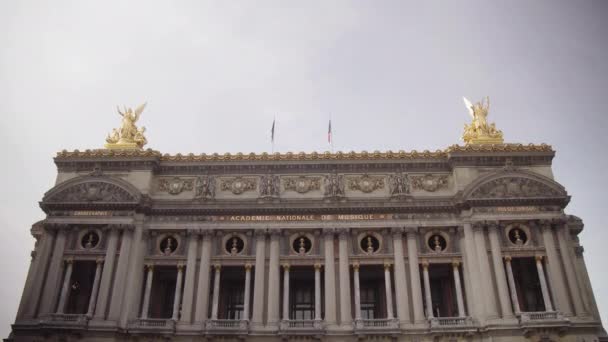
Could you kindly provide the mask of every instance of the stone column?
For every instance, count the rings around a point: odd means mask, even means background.
[[[120,320],[120,316],[123,311],[124,295],[127,282],[127,274],[130,257],[131,245],[133,234],[133,226],[128,226],[123,229],[118,261],[115,274],[115,278],[113,284],[110,301],[110,308],[108,316],[108,320],[116,321]]]
[[[215,264],[214,267],[215,272],[214,277],[213,297],[212,300],[212,309],[211,320],[217,320],[218,318],[219,301],[220,283],[220,279],[221,265],[219,264]]]
[[[211,262],[211,245],[212,232],[207,230],[202,232],[203,237],[198,279],[198,284],[196,305],[195,314],[195,323],[200,324],[208,319],[208,311],[209,289]]]
[[[585,316],[588,314],[583,305],[584,301],[581,295],[582,289],[579,289],[573,264],[573,248],[568,243],[569,239],[568,226],[563,224],[556,233],[558,238],[558,241],[567,282],[568,282],[568,287],[572,296],[575,312],[579,316]]]
[[[150,265],[146,265],[147,271],[144,296],[143,300],[141,316],[142,319],[147,319],[148,317],[150,299],[153,276],[154,265],[152,264],[148,264]]]
[[[44,283],[44,279],[49,261],[54,239],[55,239],[54,232],[45,229],[41,238],[40,247],[36,249],[33,258],[36,260],[34,268],[30,271],[31,275],[30,286],[28,292],[24,291],[21,301],[23,308],[18,311],[23,310],[23,318],[34,318],[35,316],[38,303],[41,299],[40,297]],[[17,317],[21,317],[22,315],[18,313]]]
[[[511,260],[512,260],[511,256],[504,256],[505,264],[507,273],[507,277],[509,285],[512,305],[513,305],[513,309],[516,315],[519,315],[521,312],[518,299],[514,277],[511,264]]]
[[[95,319],[104,320],[108,303],[114,270],[117,246],[119,235],[118,229],[114,227],[109,227],[109,236],[107,241],[105,259],[97,302],[95,315]]]
[[[180,306],[182,290],[183,272],[183,267],[185,267],[181,264],[177,264],[177,276],[175,293],[174,298],[172,317],[172,320],[177,321],[179,318],[180,310]]]
[[[321,313],[321,276],[320,274],[321,264],[317,263],[314,264],[315,276],[315,320],[319,320],[318,321],[322,320]]]
[[[458,313],[459,317],[466,317],[465,309],[464,304],[462,289],[460,278],[459,265],[461,264],[457,261],[453,261],[455,262],[452,262],[454,282],[456,290],[457,303],[458,307]]]
[[[402,228],[393,228],[392,232],[394,256],[394,264],[395,290],[397,309],[397,315],[401,323],[410,323],[408,300],[407,279],[405,268],[403,245],[402,232]]]
[[[493,265],[497,286],[502,317],[505,318],[512,317],[513,313],[509,302],[507,282],[502,261],[502,253],[497,231],[501,228],[498,224],[490,224],[488,230],[491,248]]]
[[[385,263],[384,266],[384,270],[385,288],[386,296],[387,318],[389,319],[394,319],[393,308],[392,290],[390,270],[391,265],[389,263]]]
[[[426,305],[427,317],[428,319],[432,319],[434,316],[433,317],[433,312],[431,292],[430,285],[429,274],[428,267],[429,269],[429,264],[427,261],[423,261],[422,265],[423,267],[423,278],[424,282],[425,300]]]
[[[277,326],[280,319],[279,315],[280,313],[279,303],[280,285],[280,267],[279,262],[280,246],[279,242],[280,234],[279,230],[272,230],[270,236],[269,266],[268,279],[268,297],[267,301],[268,309],[268,313],[267,326]]]
[[[289,279],[290,281],[289,276],[290,265],[288,264],[284,264],[283,267],[283,301],[283,320],[289,320]]]
[[[248,263],[246,264],[245,265],[245,275],[244,298],[244,309],[243,316],[242,320],[247,321],[249,320],[250,310],[250,303],[251,281],[251,271],[252,265]]]
[[[184,292],[182,304],[182,310],[180,319],[182,323],[190,324],[192,317],[192,312],[195,281],[196,265],[198,246],[198,234],[194,231],[189,231],[188,234],[189,235],[187,256],[186,271],[185,275]]]
[[[145,215],[140,213],[134,216],[135,226],[131,240],[131,250],[129,253],[129,261],[124,299],[123,311],[120,317],[119,328],[126,329],[129,322],[139,317],[142,303],[141,289],[144,288],[145,276],[145,272],[140,271],[144,268],[144,260],[147,253],[149,235],[145,227]]]
[[[256,326],[261,326],[263,323],[264,299],[265,281],[265,257],[266,253],[265,248],[265,232],[259,230],[255,231],[256,239],[256,253],[255,268],[254,291],[253,304],[252,325]]]
[[[472,302],[473,312],[470,312],[471,316],[476,317],[482,324],[485,320],[484,310],[485,300],[483,286],[480,274],[479,261],[477,256],[475,239],[473,230],[470,223],[463,223],[463,241],[462,246],[464,246],[463,251],[462,249],[463,258],[466,263],[464,266],[465,270],[465,277],[469,279],[468,283],[471,285],[471,293],[474,295],[469,296],[469,302]]]
[[[475,244],[479,265],[480,272],[479,275],[482,286],[482,290],[485,296],[485,305],[487,317],[489,319],[497,318],[498,314],[496,306],[494,287],[492,279],[492,273],[490,269],[486,244],[483,224],[478,223],[474,225],[474,234]]]
[[[358,263],[355,263],[351,266],[353,266],[353,271],[354,291],[355,313],[355,319],[357,320],[361,320],[362,318],[361,312],[360,295],[360,286],[359,271],[359,267],[360,267]]]
[[[66,228],[60,228],[57,233],[56,240],[54,246],[50,263],[48,269],[47,275],[44,281],[44,288],[41,299],[41,303],[39,313],[40,315],[52,313],[54,310],[58,293],[58,287],[61,280],[63,257],[67,234]]]
[[[352,324],[350,284],[348,253],[348,245],[349,229],[342,229],[339,234],[339,266],[340,288],[340,310],[341,326]]]
[[[412,303],[414,315],[414,323],[422,323],[425,319],[423,310],[422,295],[420,276],[418,253],[417,236],[415,229],[409,229],[407,233],[407,238],[408,258],[410,277],[410,283],[412,291]]]
[[[66,269],[65,271],[63,284],[58,305],[56,313],[63,314],[65,309],[66,303],[69,295],[70,287],[71,274],[72,274],[73,261],[74,260],[70,259],[65,260],[66,265]]]
[[[336,295],[335,272],[334,238],[334,231],[331,229],[323,229],[324,241],[324,251],[325,265],[324,280],[325,278],[324,286],[325,298],[324,296],[325,306],[325,320],[326,324],[331,326],[336,324]]]
[[[565,277],[560,266],[553,234],[552,225],[548,222],[542,222],[541,225],[543,240],[546,252],[546,260],[547,274],[549,278],[549,284],[553,292],[556,309],[567,316],[571,316],[572,312],[564,279]]]
[[[545,311],[553,311],[553,309],[548,289],[546,279],[544,273],[542,261],[543,257],[541,256],[537,256],[535,257],[539,280],[540,284],[544,303],[545,305]]]
[[[95,311],[96,299],[98,293],[100,281],[102,265],[103,265],[103,259],[97,259],[96,262],[96,269],[94,278],[92,291],[89,302],[88,306],[87,317],[91,318],[93,315]]]

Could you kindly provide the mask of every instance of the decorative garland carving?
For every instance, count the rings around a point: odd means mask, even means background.
[[[471,198],[506,198],[560,196],[560,192],[538,181],[526,178],[518,177],[505,177],[503,178],[499,178],[482,185],[472,193]]]
[[[320,190],[321,182],[321,177],[310,177],[300,176],[298,177],[287,177],[283,179],[284,188],[287,192],[288,190],[295,191],[299,193],[306,193],[310,191],[316,190]]]
[[[124,189],[116,185],[110,183],[93,181],[79,184],[70,187],[60,192],[45,200],[47,202],[135,202],[138,200],[133,195]]]
[[[215,196],[215,180],[213,176],[203,175],[205,176],[200,176],[196,179],[195,190],[195,199],[202,199],[204,200],[209,199],[213,199]]]
[[[221,181],[221,191],[230,191],[236,195],[242,194],[243,192],[255,190],[257,185],[257,180],[254,178],[249,178],[238,177],[231,179],[225,179]]]
[[[166,178],[160,178],[158,182],[158,190],[162,192],[167,192],[172,195],[176,195],[184,191],[192,191],[194,187],[194,179],[183,179],[178,177],[174,177],[170,179]]]
[[[358,190],[365,193],[370,193],[378,189],[384,189],[384,181],[383,177],[378,177],[370,176],[367,174],[357,177],[350,177],[348,182],[349,190]]]
[[[414,189],[424,190],[428,192],[434,192],[442,188],[447,187],[448,181],[448,175],[437,175],[427,174],[423,176],[410,176],[411,184]]]

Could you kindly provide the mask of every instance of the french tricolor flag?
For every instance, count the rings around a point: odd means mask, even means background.
[[[328,131],[328,143],[331,144],[332,142],[332,134],[331,119],[329,120]]]

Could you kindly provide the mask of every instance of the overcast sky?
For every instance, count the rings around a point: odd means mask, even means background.
[[[573,198],[566,212],[582,217],[586,225],[580,239],[605,324],[608,317],[606,191],[608,108],[608,1],[413,1],[331,1],[0,1],[0,135],[4,153],[1,172],[4,192],[0,199],[0,223],[4,233],[0,242],[0,337],[7,337],[17,309],[33,246],[30,225],[44,216],[37,203],[54,182],[57,171],[51,157],[61,150],[102,148],[106,134],[120,124],[115,105],[135,106],[145,101],[149,103],[139,122],[147,127],[149,147],[165,153],[270,152],[270,126],[276,116],[276,151],[326,151],[327,122],[331,115],[336,150],[434,150],[458,143],[464,125],[469,119],[461,100],[464,95],[475,101],[488,94],[491,98],[490,120],[503,130],[506,141],[520,143],[549,143],[558,151],[553,165],[556,180],[565,186]]]

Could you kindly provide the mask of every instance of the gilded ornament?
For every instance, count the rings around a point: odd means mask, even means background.
[[[473,104],[467,99],[463,97],[464,102],[473,120],[469,125],[465,124],[464,132],[462,138],[463,141],[467,144],[500,144],[504,143],[502,131],[497,130],[494,123],[489,124],[487,121],[487,117],[489,108],[489,97],[486,97],[485,100]]]
[[[144,134],[145,132],[145,127],[138,128],[136,124],[147,103],[144,103],[133,110],[125,107],[123,111],[117,108],[118,113],[122,116],[122,120],[121,127],[118,129],[114,128],[110,134],[106,138],[105,148],[110,149],[142,149],[147,142]]]

